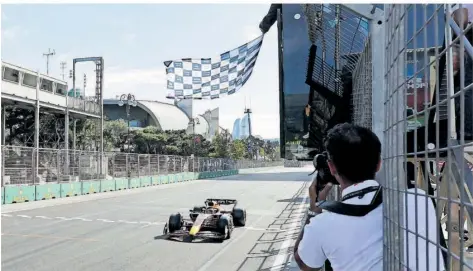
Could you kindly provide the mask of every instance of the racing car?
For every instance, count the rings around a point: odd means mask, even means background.
[[[234,228],[245,226],[246,222],[246,210],[237,207],[237,200],[233,199],[206,199],[203,206],[195,206],[190,212],[188,220],[186,219],[179,213],[170,215],[168,223],[165,224],[163,234],[170,238],[185,238],[191,241],[195,238],[215,239],[224,240],[230,238]]]

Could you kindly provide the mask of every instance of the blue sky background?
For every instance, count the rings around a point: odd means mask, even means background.
[[[61,79],[60,61],[67,61],[66,78],[71,88],[72,84],[68,77],[68,70],[72,68],[72,59],[76,57],[103,56],[105,61],[105,69],[104,98],[111,98],[124,93],[134,93],[137,99],[157,100],[172,103],[165,98],[166,92],[165,69],[162,61],[187,57],[211,57],[244,44],[260,35],[258,24],[267,12],[269,5],[194,4],[60,4],[35,4],[13,5],[3,4],[2,9],[1,29],[2,33],[2,60],[8,62],[45,73],[46,69],[46,60],[43,54],[50,48],[56,51],[50,62],[50,75]],[[202,113],[207,109],[220,107],[220,125],[232,130],[234,120],[242,116],[245,105],[251,104],[253,111],[252,121],[254,133],[267,138],[279,137],[277,30],[275,24],[265,38],[252,77],[238,93],[219,100],[194,102],[194,113]],[[84,63],[77,66],[77,78],[81,88],[82,74],[86,73],[88,78],[86,93],[91,96],[95,84],[94,63]]]

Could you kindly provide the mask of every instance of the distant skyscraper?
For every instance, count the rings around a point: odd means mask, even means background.
[[[240,120],[239,118],[234,121],[234,123],[232,133],[232,137],[234,140],[239,139],[240,139]]]
[[[241,118],[240,123],[240,139],[243,139],[249,137],[249,124],[248,115],[246,114],[245,116]]]

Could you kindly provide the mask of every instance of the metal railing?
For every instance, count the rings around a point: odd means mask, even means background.
[[[283,161],[269,161],[243,160],[235,161],[231,159],[195,157],[168,155],[124,153],[111,152],[101,154],[97,152],[50,149],[41,149],[13,146],[1,146],[2,160],[2,186],[9,185],[36,185],[34,184],[80,181],[126,177],[136,177],[178,173],[183,172],[210,172],[226,170],[279,166],[283,165]],[[100,170],[100,159],[104,159]]]

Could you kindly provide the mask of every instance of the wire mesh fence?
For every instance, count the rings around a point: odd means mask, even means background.
[[[472,206],[473,178],[471,167],[472,155],[467,151],[472,145],[473,108],[472,81],[473,72],[472,25],[468,19],[473,12],[460,4],[432,5],[387,5],[385,9],[386,47],[385,83],[387,92],[384,102],[386,106],[385,145],[384,161],[385,165],[385,180],[397,180],[385,183],[388,199],[385,209],[385,263],[389,270],[473,270],[473,235],[472,226],[473,210]]]
[[[23,185],[93,180],[101,179],[152,176],[162,174],[170,174],[184,172],[202,172],[262,167],[283,166],[283,161],[265,161],[249,160],[235,161],[231,159],[215,158],[188,157],[169,155],[122,153],[103,153],[83,151],[48,149],[37,149],[25,147],[9,146],[1,146],[2,158],[2,186],[9,185]],[[104,160],[100,164],[100,159]]]
[[[352,75],[353,81],[353,91],[352,95],[353,111],[353,123],[364,127],[371,128],[372,126],[372,89],[371,85],[372,79],[371,43],[371,36],[367,41],[364,49],[360,56]]]
[[[309,40],[321,48],[327,59],[338,62],[339,69],[352,71],[352,123],[371,128],[383,142],[383,166],[378,178],[383,187],[384,229],[384,270],[473,270],[473,92],[473,9],[471,5],[451,4],[396,4],[376,5],[382,16],[377,18],[374,5],[367,9],[354,5],[313,4],[303,5],[307,23]],[[344,31],[355,24],[359,27],[363,23],[370,27],[360,40],[353,36],[357,31]],[[362,42],[361,46],[346,52],[344,45],[352,41],[351,37]],[[363,15],[357,25],[345,9],[354,9],[357,15]],[[352,61],[337,60],[336,51],[338,45],[341,55],[350,55]],[[320,76],[326,75],[321,69],[313,71]],[[338,191],[333,191],[331,198],[336,200]]]

